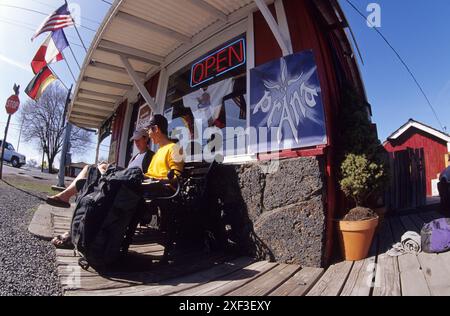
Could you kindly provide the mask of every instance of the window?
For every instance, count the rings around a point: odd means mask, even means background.
[[[9,143],[6,143],[6,147],[8,150],[15,151],[14,147]]]
[[[187,155],[187,161],[200,160],[205,157],[198,156],[208,144],[216,144],[211,151],[220,152],[225,156],[243,155],[247,153],[247,139],[245,132],[247,125],[246,57],[245,44],[245,35],[229,41],[173,74],[169,79],[164,113],[169,122],[170,136],[179,140],[184,147]]]

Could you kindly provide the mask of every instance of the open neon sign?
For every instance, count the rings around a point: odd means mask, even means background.
[[[246,50],[245,39],[243,38],[217,50],[193,64],[191,68],[191,87],[195,87],[222,75],[246,63]]]

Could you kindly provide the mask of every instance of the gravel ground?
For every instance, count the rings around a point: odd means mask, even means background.
[[[37,296],[52,296],[61,295],[56,269],[55,260],[55,253],[53,248],[48,242],[37,239],[28,232],[28,226],[32,218],[34,212],[42,201],[37,197],[16,189],[0,181],[0,294],[2,296],[30,295]]]

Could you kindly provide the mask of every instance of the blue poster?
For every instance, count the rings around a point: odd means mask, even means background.
[[[250,71],[251,89],[250,112],[250,153],[263,153],[289,149],[297,149],[327,144],[327,138],[324,109],[321,90],[317,68],[312,50],[308,50],[279,59],[257,67]]]

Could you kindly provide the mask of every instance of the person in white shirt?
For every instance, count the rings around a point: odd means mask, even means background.
[[[70,208],[70,198],[76,195],[80,190],[80,188],[84,183],[89,173],[89,168],[96,167],[100,172],[100,174],[104,174],[109,167],[109,163],[102,163],[96,166],[86,166],[72,183],[62,192],[56,195],[47,197],[46,202],[50,205],[58,207]],[[133,157],[128,166],[128,169],[135,168],[140,168],[142,172],[146,172],[154,154],[149,148],[149,138],[147,132],[144,130],[137,130],[129,141],[133,141],[139,152],[136,156]]]
[[[83,170],[67,189],[57,195],[47,198],[46,202],[51,205],[61,207],[70,208],[70,203],[69,202],[70,198],[78,193],[86,183],[86,180],[91,168],[98,168],[100,174],[104,174],[109,167],[109,163],[102,163],[97,166],[86,166]],[[139,130],[134,132],[134,136],[129,141],[133,141],[139,152],[137,155],[132,158],[128,166],[128,169],[135,168],[140,168],[142,172],[146,172],[155,153],[149,149],[149,137],[146,130]],[[54,238],[52,241],[53,245],[58,248],[64,248],[70,245],[70,233],[68,232]]]

